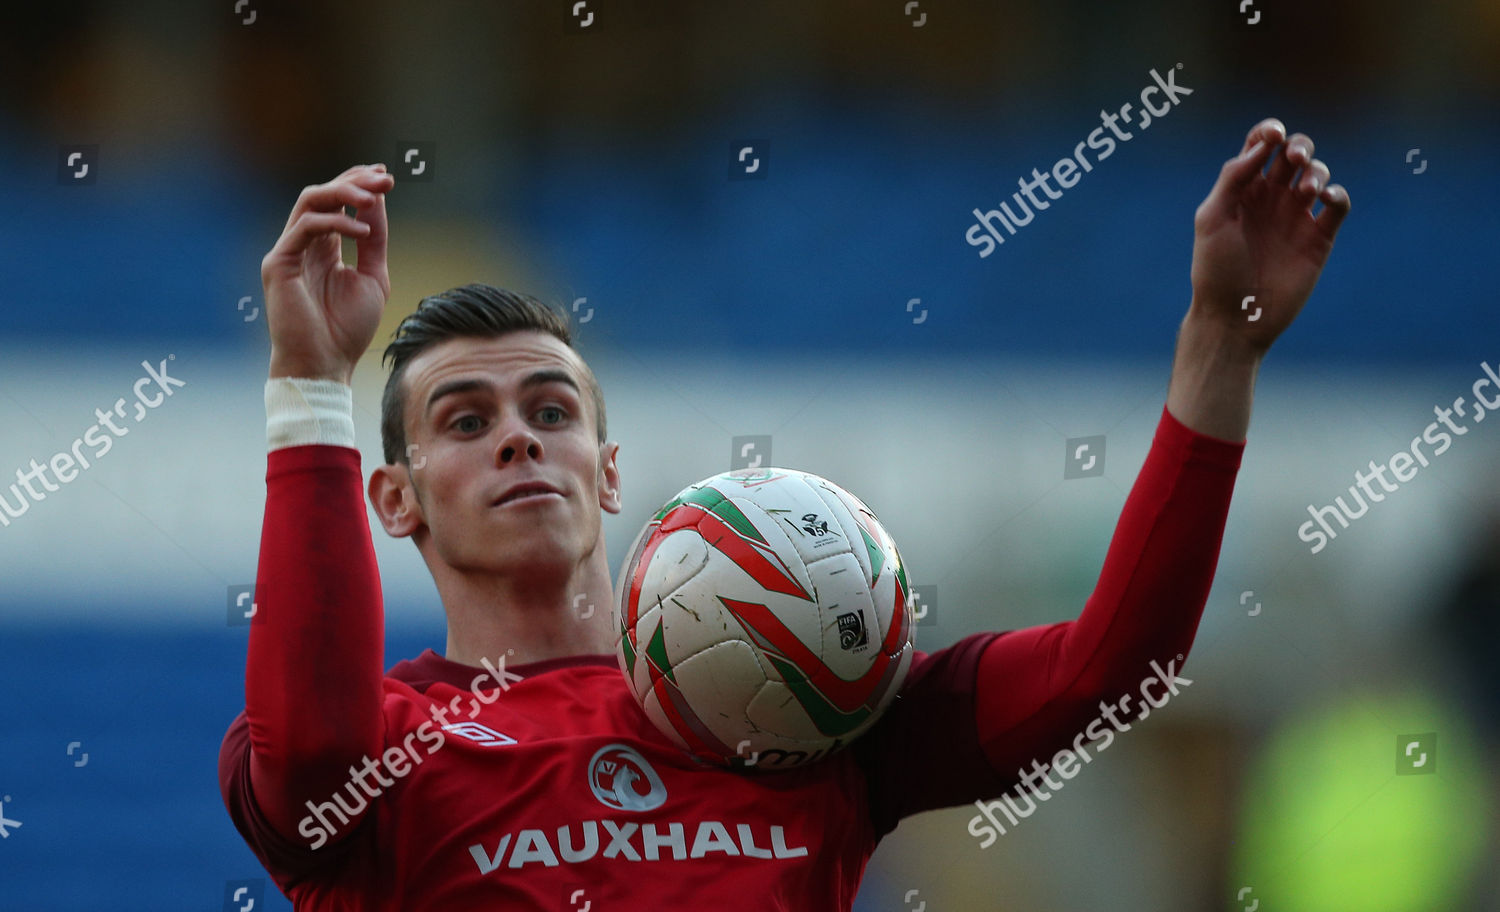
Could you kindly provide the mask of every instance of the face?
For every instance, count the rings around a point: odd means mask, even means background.
[[[600,510],[620,511],[616,444],[600,444],[583,362],[571,348],[549,334],[525,330],[490,339],[456,338],[428,349],[409,363],[405,376],[405,422],[410,466],[382,466],[385,481],[371,490],[387,529],[393,535],[412,535],[429,563],[436,559],[456,569],[513,575],[566,576],[602,545]],[[547,491],[516,491],[520,485],[543,486]]]

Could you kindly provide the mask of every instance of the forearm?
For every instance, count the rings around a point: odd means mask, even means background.
[[[1201,434],[1229,442],[1243,442],[1247,436],[1255,382],[1264,352],[1231,326],[1207,316],[1205,308],[1195,299],[1180,327],[1166,405],[1171,415],[1184,425]],[[1239,319],[1248,319],[1248,314],[1242,314]]]

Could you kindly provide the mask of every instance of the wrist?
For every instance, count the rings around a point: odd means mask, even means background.
[[[1176,420],[1198,433],[1232,442],[1244,441],[1248,429],[1255,382],[1265,349],[1210,312],[1191,308],[1180,327],[1168,391],[1167,409]]]
[[[345,366],[323,363],[318,363],[281,354],[273,350],[270,359],[268,379],[293,379],[328,380],[352,386],[353,365]]]
[[[1214,356],[1215,360],[1257,366],[1269,349],[1269,342],[1263,342],[1247,331],[1246,315],[1235,309],[1205,304],[1195,293],[1180,327],[1179,348],[1187,347]]]

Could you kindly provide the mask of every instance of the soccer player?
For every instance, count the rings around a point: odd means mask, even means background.
[[[269,455],[256,613],[249,632],[245,711],[230,726],[219,755],[222,794],[235,825],[297,910],[580,910],[585,909],[848,910],[875,844],[908,814],[997,797],[1023,781],[1034,793],[1060,750],[1086,751],[1101,712],[1156,678],[1164,701],[1192,641],[1211,584],[1262,356],[1308,300],[1350,204],[1307,138],[1270,119],[1255,126],[1196,212],[1191,304],[1181,325],[1167,397],[1147,459],[1125,503],[1096,588],[1076,620],[1008,632],[983,632],[916,659],[888,714],[846,750],[791,770],[744,773],[699,764],[667,740],[636,705],[616,663],[609,609],[611,588],[600,511],[620,512],[622,483],[598,381],[572,347],[565,319],[532,299],[478,284],[423,299],[385,352],[392,368],[382,401],[383,464],[371,472],[367,494],[388,535],[411,538],[431,571],[447,618],[446,646],[383,670],[382,596],[363,502],[360,454],[353,442],[351,373],[372,339],[389,295],[385,195],[395,184],[382,165],[353,167],[327,184],[305,187],[261,268],[272,347],[267,388]],[[341,237],[356,239],[357,267],[341,263]]]

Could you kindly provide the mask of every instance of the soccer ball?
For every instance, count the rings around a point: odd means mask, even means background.
[[[617,601],[619,663],[631,689],[647,715],[665,735],[702,761],[734,768],[786,769],[829,756],[874,724],[901,687],[913,656],[913,613],[905,571],[895,544],[865,503],[824,478],[796,470],[773,468],[726,472],[689,486],[664,505],[640,532],[623,567]]]

